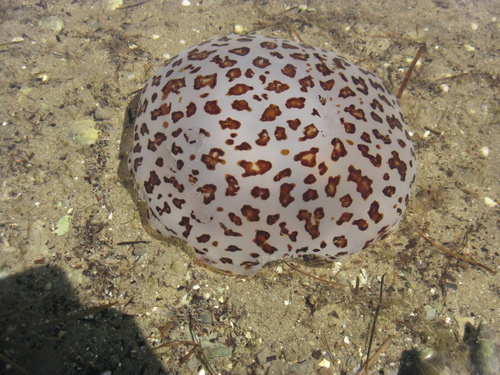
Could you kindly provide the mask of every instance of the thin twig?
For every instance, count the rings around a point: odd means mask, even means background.
[[[25,41],[23,40],[19,40],[15,41],[3,43],[0,43],[0,47],[5,47],[17,44],[22,43]]]
[[[152,0],[147,0],[134,4],[126,5],[115,8],[120,10],[122,9],[126,9],[134,7],[140,6],[147,3],[151,1]]]
[[[444,132],[440,132],[426,126],[424,126],[424,129],[429,132],[437,136],[442,136]]]
[[[297,267],[285,261],[284,263],[291,268],[296,271],[303,274],[304,275],[311,277],[317,280],[337,286],[348,287],[348,285],[341,283],[334,282],[329,280],[318,277],[304,271],[303,271]]]
[[[199,344],[193,341],[185,340],[175,340],[177,341],[173,341],[165,343],[164,343],[154,348],[153,349],[153,350],[157,350],[166,347],[170,347],[184,345],[190,345],[194,347],[199,347]]]
[[[469,72],[463,72],[465,73],[461,73],[454,75],[450,76],[441,78],[434,80],[435,83],[451,81],[452,80],[460,78],[469,74]]]
[[[367,371],[369,367],[369,361],[371,349],[372,344],[375,333],[376,324],[378,317],[379,312],[382,304],[383,288],[385,276],[387,274],[384,274],[381,279],[381,282],[379,296],[379,302],[377,307],[375,311],[369,342],[368,346],[367,355],[367,360],[363,368]]]
[[[382,345],[373,356],[371,359],[366,362],[365,366],[359,370],[356,374],[357,375],[365,375],[367,372],[367,370],[385,350],[390,343],[392,342],[392,338],[390,336]]]
[[[426,234],[422,232],[417,229],[418,234],[421,236],[429,243],[434,247],[436,248],[447,255],[451,256],[458,259],[470,264],[477,266],[484,269],[489,272],[496,276],[497,272],[479,262],[478,262],[460,254],[455,253],[447,249],[443,246],[437,243],[433,240]]]
[[[208,359],[203,352],[199,338],[195,332],[194,321],[194,320],[191,314],[189,314],[189,329],[191,336],[192,340],[198,343],[197,350],[195,350],[195,353],[198,360],[208,372],[211,375],[216,375],[216,372],[211,365]]]
[[[115,245],[120,246],[125,246],[139,244],[150,244],[151,242],[152,241],[147,241],[143,240],[141,241],[128,241],[120,242]]]
[[[417,63],[425,48],[425,46],[421,45],[407,72],[400,87],[396,96],[397,99],[401,98],[403,92],[409,80],[413,70]]]
[[[292,26],[294,25],[289,24],[287,25],[290,33],[295,36],[295,37],[299,42],[304,43],[304,42],[301,37],[299,33],[295,27]]]

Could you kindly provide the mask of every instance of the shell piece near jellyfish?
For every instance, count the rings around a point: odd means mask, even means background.
[[[253,274],[269,261],[312,254],[332,259],[360,251],[384,236],[404,216],[416,170],[415,154],[397,100],[380,79],[335,53],[301,43],[257,35],[231,35],[210,40],[188,49],[165,63],[147,83],[141,94],[132,150],[129,156],[129,167],[139,186],[139,195],[147,203],[149,224],[160,234],[185,240],[194,249],[196,257],[203,263],[233,274]]]

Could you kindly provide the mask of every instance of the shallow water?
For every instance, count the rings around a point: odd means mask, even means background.
[[[389,338],[393,339],[371,367],[371,373],[398,374],[404,351],[434,348],[457,374],[473,373],[467,346],[462,339],[466,323],[486,322],[498,333],[500,276],[447,256],[419,235],[426,232],[434,242],[499,271],[499,237],[500,165],[498,52],[500,4],[493,2],[451,1],[388,1],[378,5],[368,1],[290,3],[275,1],[210,1],[183,6],[180,2],[127,2],[131,7],[112,10],[108,1],[70,2],[3,1],[0,7],[0,36],[2,65],[0,69],[1,195],[0,237],[0,330],[2,354],[27,370],[67,373],[158,373],[197,374],[204,366],[206,373],[241,374],[350,374],[361,366],[367,353],[371,326],[378,303],[382,275],[386,275],[371,354]],[[133,95],[165,60],[190,45],[233,31],[236,24],[246,31],[286,38],[300,37],[309,44],[333,50],[380,76],[395,93],[421,43],[427,47],[400,101],[411,130],[418,157],[418,175],[406,219],[390,237],[362,253],[343,259],[341,265],[316,268],[294,262],[304,272],[351,287],[336,286],[301,274],[282,262],[269,265],[253,278],[227,277],[196,264],[181,241],[164,241],[151,235],[141,219],[134,194],[130,194],[123,160],[128,143],[129,115]],[[14,373],[15,364],[5,365],[0,357],[1,372]],[[118,245],[123,242],[145,240],[148,244]]]

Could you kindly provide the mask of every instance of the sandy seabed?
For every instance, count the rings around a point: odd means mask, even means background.
[[[500,205],[500,57],[500,2],[491,1],[317,1],[301,2],[261,1],[128,1],[115,10],[112,1],[37,1],[3,0],[0,5],[0,152],[1,209],[0,221],[0,374],[264,374],[354,374],[366,360],[373,318],[378,310],[370,357],[390,339],[369,370],[370,374],[472,374],[478,371],[463,334],[482,323],[493,349],[499,332],[500,276],[486,269],[445,255],[436,243],[499,272]],[[418,175],[406,217],[399,229],[382,242],[358,254],[342,259],[341,266],[309,267],[298,261],[295,266],[319,278],[350,285],[345,288],[304,275],[282,263],[271,264],[251,278],[225,276],[198,265],[182,242],[153,238],[145,225],[130,187],[124,162],[133,96],[167,57],[213,36],[233,33],[236,25],[246,31],[286,38],[300,37],[309,44],[335,51],[380,76],[395,93],[420,45],[426,48],[400,101],[418,155]],[[491,374],[498,374],[498,355],[494,350],[489,359]],[[384,274],[383,299],[379,308],[379,292]],[[427,233],[435,244],[428,243],[419,233]],[[122,242],[148,241],[129,246]]]

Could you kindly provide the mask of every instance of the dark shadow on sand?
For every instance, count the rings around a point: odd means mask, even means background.
[[[124,374],[131,375],[165,374],[160,363],[139,331],[132,317],[124,314],[111,306],[102,306],[99,310],[92,306],[82,306],[63,271],[58,268],[42,266],[0,280],[0,374],[65,374],[102,374],[106,371],[114,375]]]

